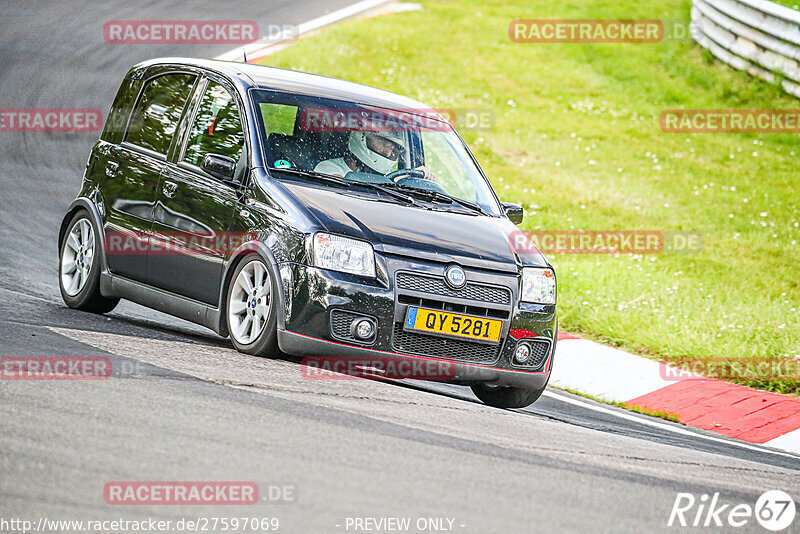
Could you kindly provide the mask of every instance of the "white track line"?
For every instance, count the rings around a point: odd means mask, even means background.
[[[304,34],[354,16],[377,7],[383,4],[389,3],[394,0],[364,0],[349,6],[298,25],[298,37]],[[243,52],[244,50],[251,59],[256,59],[264,56],[259,56],[259,53],[266,49],[291,40],[292,39],[286,39],[275,41],[271,41],[267,39],[261,39],[254,42],[231,50],[214,58],[220,60],[239,60],[243,58]]]
[[[734,438],[726,439],[708,435],[704,433],[692,431],[684,428],[654,421],[646,417],[636,416],[599,406],[570,397],[546,390],[543,394],[544,396],[609,415],[668,431],[678,434],[705,439],[711,441],[754,451],[782,456],[790,458],[797,459],[797,455],[773,450],[766,447],[760,447],[736,440]]]
[[[797,429],[766,442],[765,445],[786,450],[796,451],[800,451],[800,429]]]
[[[606,401],[626,402],[675,383],[662,377],[661,363],[585,339],[563,339],[557,343],[556,361],[550,381],[553,385],[578,391]]]

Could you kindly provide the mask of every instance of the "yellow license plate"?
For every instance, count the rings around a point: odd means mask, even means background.
[[[409,305],[403,329],[421,331],[436,334],[495,343],[499,342],[502,325],[501,320],[478,317],[422,308]]]

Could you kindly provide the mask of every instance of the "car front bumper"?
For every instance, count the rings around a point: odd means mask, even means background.
[[[423,262],[415,259],[377,256],[378,276],[371,279],[290,263],[282,264],[284,318],[279,322],[278,340],[281,350],[289,354],[306,357],[311,365],[333,370],[354,369],[348,362],[376,369],[381,366],[400,372],[398,376],[390,372],[389,377],[437,380],[469,385],[479,383],[540,389],[546,385],[552,368],[556,343],[557,323],[555,306],[518,303],[518,278],[512,275],[465,268],[469,284],[464,292],[446,287],[443,282],[445,265]],[[492,345],[407,331],[402,327],[408,305],[413,305],[502,319],[500,343]],[[359,341],[337,327],[342,317],[363,317],[372,319],[377,325],[375,336],[368,341]],[[522,340],[536,346],[540,354],[535,365],[516,366],[513,359],[517,344]]]

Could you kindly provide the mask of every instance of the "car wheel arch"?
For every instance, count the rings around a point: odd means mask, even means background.
[[[95,232],[97,236],[97,243],[99,244],[101,265],[101,272],[107,272],[105,244],[105,230],[102,219],[96,206],[91,200],[85,197],[79,197],[73,201],[61,222],[59,230],[57,245],[60,254],[61,245],[68,229],[69,224],[77,212],[84,211],[88,212],[90,221],[94,227]]]
[[[278,264],[271,250],[263,243],[257,240],[252,240],[242,244],[233,252],[225,265],[219,292],[219,319],[218,332],[225,337],[229,335],[226,322],[227,306],[227,289],[238,266],[243,260],[255,254],[261,258],[269,271],[270,276],[277,282],[278,289],[277,294],[277,328],[282,329],[285,323],[285,318],[283,314],[285,299]]]

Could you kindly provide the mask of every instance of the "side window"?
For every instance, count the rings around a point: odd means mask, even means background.
[[[238,161],[242,152],[244,141],[244,134],[236,102],[225,88],[214,82],[210,81],[199,105],[189,136],[184,156],[183,161],[200,166],[206,154],[211,153],[227,156]]]
[[[184,106],[192,88],[195,76],[189,74],[168,74],[154,78],[148,82],[134,111],[126,137],[126,141],[162,154],[166,154],[180,119]]]
[[[455,142],[451,136],[445,136],[438,132],[422,131],[421,136],[424,147],[424,166],[436,175],[438,184],[442,186],[448,193],[462,199],[472,202],[476,202],[477,193],[472,176],[465,176],[464,168],[469,168],[461,159],[459,151],[449,143]]]

